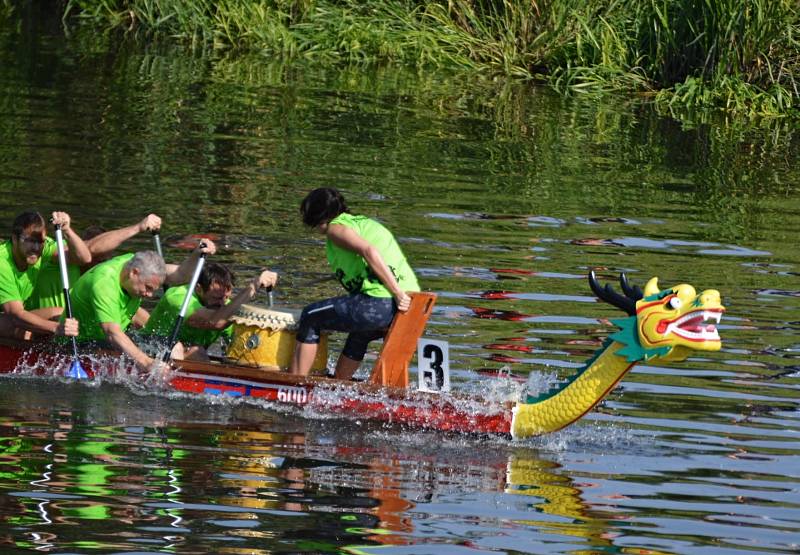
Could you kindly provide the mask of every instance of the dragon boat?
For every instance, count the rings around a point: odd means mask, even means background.
[[[175,369],[159,383],[163,387],[188,394],[219,395],[257,399],[272,403],[292,405],[320,413],[379,420],[409,426],[470,433],[508,434],[517,440],[562,429],[578,420],[600,403],[636,363],[642,361],[683,361],[694,351],[717,351],[722,346],[717,326],[724,311],[719,292],[713,289],[700,292],[687,283],[661,290],[654,276],[643,289],[630,285],[624,273],[620,275],[621,294],[610,285],[601,286],[592,271],[589,275],[589,286],[598,298],[624,311],[627,317],[611,320],[618,328],[586,364],[547,391],[515,401],[492,401],[476,396],[413,389],[409,384],[409,365],[437,298],[431,293],[414,293],[410,310],[397,316],[391,326],[368,380],[361,382],[343,381],[321,376],[296,377],[277,368],[248,365],[225,358],[204,362],[173,360]],[[34,343],[0,339],[0,374],[51,375],[67,365],[65,353],[52,349],[52,343]],[[80,360],[90,377],[132,371],[131,363],[117,354],[97,352]]]

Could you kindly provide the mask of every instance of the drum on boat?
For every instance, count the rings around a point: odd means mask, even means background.
[[[285,369],[290,366],[295,346],[297,324],[302,310],[269,308],[244,303],[233,317],[233,338],[226,352],[226,356],[237,364],[274,369]],[[327,363],[327,334],[322,334],[316,357],[312,365],[311,371],[325,371]]]

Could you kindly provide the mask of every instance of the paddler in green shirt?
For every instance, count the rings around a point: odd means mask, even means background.
[[[274,286],[277,281],[277,274],[265,269],[257,276],[231,300],[235,279],[233,274],[226,266],[216,263],[207,263],[201,272],[197,284],[187,307],[186,318],[178,336],[184,348],[184,359],[208,360],[206,349],[222,335],[230,336],[232,331],[230,327],[232,317],[243,303],[253,300],[259,289]],[[168,337],[171,333],[188,290],[188,284],[170,288],[160,300],[152,312],[141,334]]]
[[[305,307],[298,324],[297,341],[290,373],[307,376],[316,355],[321,329],[350,332],[337,362],[335,376],[340,379],[350,379],[362,361],[370,341],[383,337],[398,310],[404,312],[410,308],[411,299],[406,292],[420,291],[417,279],[392,233],[378,222],[365,216],[351,214],[341,193],[333,188],[319,188],[308,194],[302,202],[300,209],[304,224],[326,236],[326,251],[329,264],[342,285],[350,294],[313,303]]]
[[[142,370],[163,370],[163,363],[151,357],[141,350],[126,333],[130,326],[143,327],[149,319],[149,314],[140,306],[143,298],[151,298],[163,284],[176,285],[189,281],[201,253],[213,254],[217,249],[212,241],[205,239],[180,266],[165,264],[162,258],[152,250],[118,256],[96,266],[81,276],[71,289],[71,297],[74,317],[83,322],[78,337],[78,341],[102,341],[130,357]],[[172,353],[178,358],[184,358],[180,350]]]
[[[94,266],[111,258],[115,250],[125,241],[144,231],[157,232],[161,226],[161,218],[154,214],[150,214],[138,222],[128,226],[108,231],[99,226],[89,226],[81,235],[91,254],[91,262],[81,265],[73,264],[67,264],[69,283],[74,285],[80,276]],[[65,306],[60,270],[57,264],[43,266],[40,272],[37,283],[31,295],[25,302],[25,309],[30,310],[44,308]]]
[[[18,215],[13,222],[11,240],[0,243],[0,315],[0,336],[30,339],[35,335],[78,336],[78,321],[74,319],[63,319],[59,322],[63,307],[28,309],[25,303],[31,297],[42,272],[54,270],[60,279],[56,242],[47,236],[45,221],[40,213],[31,211]],[[71,227],[70,216],[64,212],[52,212],[52,223],[60,226],[70,248],[66,252],[68,261],[74,264],[88,264],[91,260],[90,251],[83,241]]]

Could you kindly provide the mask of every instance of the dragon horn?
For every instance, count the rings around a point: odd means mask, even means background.
[[[620,284],[623,291],[626,296],[631,299],[635,302],[641,300],[644,296],[643,292],[637,285],[631,286],[625,273],[623,271],[620,275]]]
[[[598,298],[621,309],[629,315],[632,316],[636,314],[636,310],[635,301],[631,298],[618,294],[608,283],[605,287],[601,287],[597,279],[594,271],[590,271],[588,278],[590,287]]]

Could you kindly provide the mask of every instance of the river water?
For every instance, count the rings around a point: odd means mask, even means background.
[[[571,374],[613,329],[608,320],[623,314],[593,298],[584,277],[593,268],[607,282],[623,271],[639,286],[655,275],[663,286],[685,282],[721,291],[727,312],[720,326],[724,349],[669,365],[639,365],[597,409],[565,431],[523,442],[410,430],[213,398],[172,397],[155,390],[21,377],[0,380],[0,551],[67,553],[665,553],[669,554],[790,553],[800,552],[800,292],[798,140],[790,122],[731,122],[658,113],[643,98],[579,96],[565,99],[544,89],[438,72],[413,72],[392,68],[324,68],[128,41],[73,29],[66,37],[57,18],[0,18],[0,216],[7,224],[22,209],[67,210],[78,229],[97,223],[109,227],[131,224],[152,211],[163,217],[166,258],[179,261],[192,234],[214,234],[221,260],[232,265],[243,282],[261,266],[280,272],[276,304],[295,307],[339,292],[327,276],[323,243],[300,224],[297,205],[308,190],[325,185],[341,188],[354,211],[378,218],[396,233],[424,288],[440,296],[426,336],[449,342],[454,384],[485,394]],[[147,236],[125,245],[132,250],[153,245]]]

